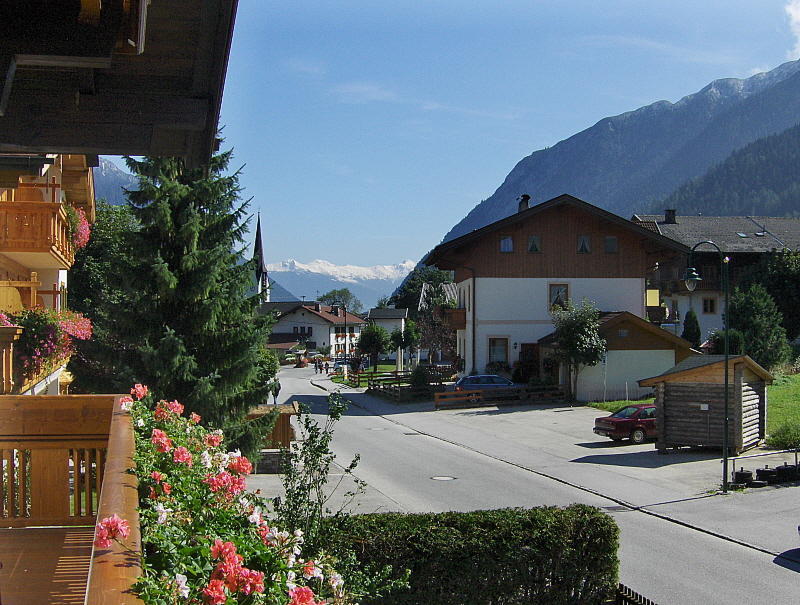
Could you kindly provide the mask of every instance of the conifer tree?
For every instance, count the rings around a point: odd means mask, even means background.
[[[261,349],[269,333],[269,318],[255,313],[258,298],[250,293],[254,273],[252,263],[243,262],[242,251],[247,203],[240,200],[238,173],[226,174],[232,152],[215,155],[207,171],[186,168],[182,159],[164,158],[126,159],[129,167],[139,179],[139,190],[128,192],[131,208],[141,227],[131,236],[131,251],[135,262],[126,280],[126,301],[116,309],[116,319],[126,346],[126,360],[133,378],[148,385],[157,397],[176,399],[186,406],[186,411],[201,414],[204,423],[222,427],[241,449],[251,451],[257,444],[259,427],[243,420],[251,407],[268,401],[271,376],[267,376]]]
[[[702,336],[698,318],[694,310],[690,308],[686,314],[684,320],[684,328],[681,337],[691,343],[693,348],[699,348]]]
[[[763,286],[754,283],[745,291],[736,288],[730,299],[727,311],[729,325],[743,334],[745,346],[745,353],[769,371],[787,360],[791,351],[786,336],[786,332],[781,323],[782,317],[774,301]]]

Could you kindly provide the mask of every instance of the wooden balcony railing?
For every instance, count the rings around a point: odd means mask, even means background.
[[[443,316],[445,321],[450,328],[454,330],[462,330],[466,329],[466,309],[461,308],[451,309],[444,308],[446,309],[442,309]]]
[[[133,466],[134,439],[129,414],[119,411],[119,395],[72,395],[68,396],[0,396],[0,527],[16,527],[93,525],[97,519],[116,514],[130,522],[131,533],[122,545],[115,543],[108,549],[92,549],[85,599],[86,604],[115,603],[141,603],[131,592],[131,587],[141,573],[140,560],[141,544],[139,528],[137,480],[128,470]]]
[[[71,240],[65,211],[61,203],[32,201],[0,202],[0,251],[25,266],[35,268],[56,268],[67,269],[71,267],[74,261],[74,250]]]

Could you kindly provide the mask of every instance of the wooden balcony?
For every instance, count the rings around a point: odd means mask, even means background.
[[[466,329],[466,309],[461,308],[451,309],[444,308],[446,309],[442,309],[443,317],[448,326],[453,330],[462,330]]]
[[[119,411],[119,397],[111,395],[71,396],[0,396],[0,528],[0,584],[0,600],[11,603],[141,603],[130,592],[130,587],[140,573],[139,556],[141,549],[137,508],[138,499],[136,478],[126,471],[132,467],[134,443],[129,414]],[[131,533],[124,546],[115,543],[108,549],[99,550],[91,547],[95,519],[117,514],[130,522]]]
[[[61,203],[37,201],[0,202],[0,252],[25,267],[36,269],[69,269],[74,261],[74,250],[71,240],[65,211]]]

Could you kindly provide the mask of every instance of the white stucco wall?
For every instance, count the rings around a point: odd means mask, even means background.
[[[479,372],[483,371],[488,360],[488,338],[509,338],[509,360],[511,364],[518,360],[522,343],[534,343],[553,330],[549,309],[549,284],[568,284],[570,298],[576,303],[587,297],[600,311],[628,311],[643,318],[645,312],[645,291],[644,280],[640,278],[615,279],[593,278],[477,278],[474,295],[477,312],[476,318],[475,363],[472,363],[472,313],[470,293],[473,286],[473,278],[459,282],[459,299],[467,310],[466,317],[466,329],[457,333],[457,341],[464,349],[458,353],[465,359],[465,372],[469,373],[473,367]],[[516,351],[513,346],[515,342],[519,344]]]
[[[680,321],[673,330],[679,337],[682,332],[686,315],[690,308],[693,308],[697,316],[700,327],[702,341],[706,340],[713,331],[723,329],[724,297],[719,291],[696,291],[690,295],[675,295],[663,298],[668,308],[672,310],[672,300],[677,301]],[[716,300],[716,313],[703,313],[703,298],[712,298]]]
[[[605,363],[602,362],[595,366],[585,367],[578,373],[577,399],[581,401],[596,401],[626,399],[637,399],[651,393],[651,388],[640,388],[637,383],[638,380],[658,375],[675,365],[675,352],[671,350],[613,350],[607,352]]]

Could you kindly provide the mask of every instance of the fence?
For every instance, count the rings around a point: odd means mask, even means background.
[[[557,403],[564,400],[565,395],[562,387],[557,385],[543,385],[537,386],[475,390],[456,391],[436,393],[434,397],[436,409],[463,408],[493,405],[513,405],[521,402],[536,403]]]
[[[618,587],[615,599],[613,601],[614,605],[656,605],[655,602],[637,593],[636,592],[620,583]]]

